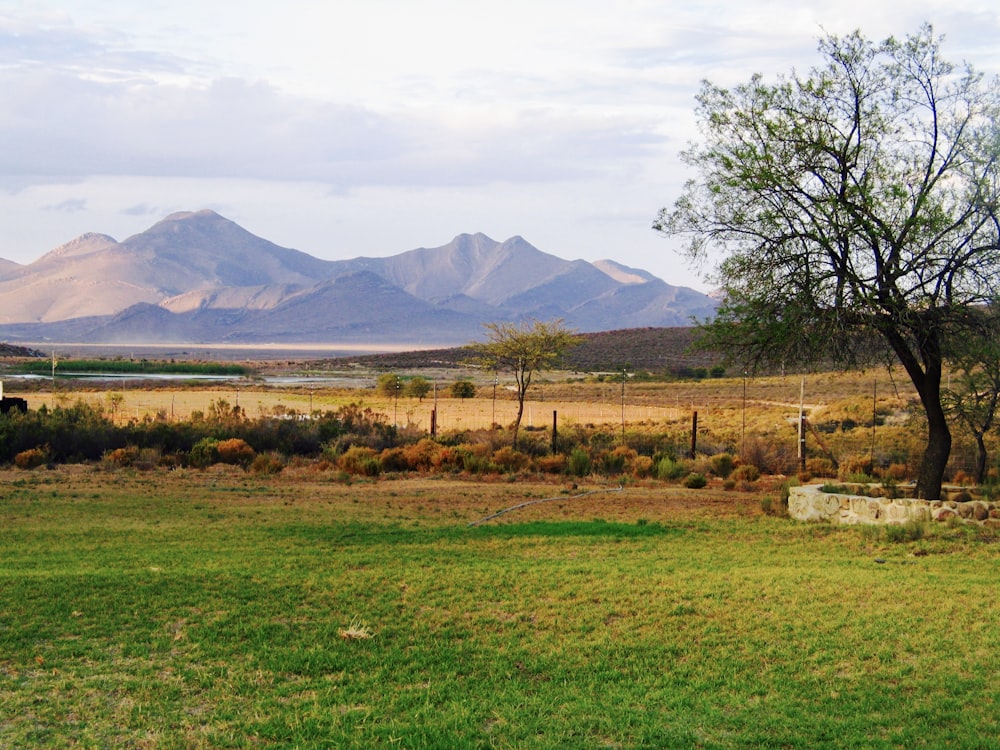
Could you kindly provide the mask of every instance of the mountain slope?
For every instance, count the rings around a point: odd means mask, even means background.
[[[198,290],[284,284],[312,284],[329,273],[330,263],[294,250],[282,248],[256,236],[211,211],[172,214],[146,231],[119,243],[106,235],[86,234],[54,250],[0,281],[0,322],[48,322],[80,317],[113,314],[139,303],[157,304],[169,298]]]
[[[570,261],[542,252],[518,236],[499,243],[482,234],[462,234],[442,247],[414,249],[391,257],[327,261],[270,243],[211,211],[176,213],[122,242],[101,234],[86,234],[59,247],[28,266],[13,265],[0,279],[0,337],[92,341],[156,340],[161,341],[303,341],[367,340],[453,344],[479,337],[484,321],[562,318],[567,326],[583,331],[689,324],[692,317],[710,317],[716,303],[699,292],[669,285],[646,272],[609,261]]]

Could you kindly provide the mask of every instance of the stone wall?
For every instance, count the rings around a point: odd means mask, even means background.
[[[1000,502],[987,501],[976,497],[969,490],[956,488],[943,491],[946,500],[931,501],[907,498],[873,497],[860,494],[838,494],[820,491],[821,484],[791,487],[788,502],[788,512],[792,518],[804,521],[820,521],[838,524],[904,524],[908,522],[945,521],[954,518],[965,521],[1000,527]]]

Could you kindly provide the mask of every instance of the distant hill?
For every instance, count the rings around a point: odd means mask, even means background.
[[[482,234],[462,234],[443,247],[414,249],[389,257],[327,261],[263,240],[212,211],[180,212],[121,242],[99,233],[84,234],[27,265],[0,263],[0,336],[13,341],[72,341],[98,343],[186,342],[277,343],[341,342],[390,343],[425,347],[469,342],[481,332],[484,321],[561,318],[568,327],[585,332],[630,328],[680,326],[714,315],[715,300],[692,289],[673,286],[648,273],[607,260],[594,263],[566,260],[540,251],[518,236],[499,243]]]
[[[696,329],[692,327],[630,329],[582,334],[580,343],[569,350],[563,364],[564,369],[579,372],[599,373],[618,372],[625,366],[630,372],[645,371],[658,374],[665,373],[681,374],[696,368],[707,368],[719,364],[723,358],[715,353],[691,350],[696,338]],[[459,367],[469,356],[469,350],[463,347],[448,348],[335,358],[316,363],[316,366],[335,368],[357,365],[382,370],[414,370],[422,368]]]

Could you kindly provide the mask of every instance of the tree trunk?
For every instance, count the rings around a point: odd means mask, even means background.
[[[975,481],[977,485],[982,485],[985,479],[987,462],[987,450],[985,444],[984,434],[980,432],[975,432],[975,438],[977,447],[975,473]]]
[[[885,335],[900,360],[919,396],[926,415],[928,427],[927,442],[917,477],[916,494],[918,498],[929,500],[939,500],[944,475],[951,452],[952,438],[941,399],[941,383],[943,364],[940,341],[936,334],[930,333],[921,341],[918,358],[896,330]]]
[[[951,449],[952,437],[943,410],[938,401],[936,409],[924,402],[927,413],[928,423],[927,443],[917,479],[916,494],[919,498],[930,500],[939,500],[943,479]]]
[[[518,409],[513,429],[512,447],[516,450],[517,448],[519,428],[523,413],[525,395],[523,392],[519,392],[518,399]]]

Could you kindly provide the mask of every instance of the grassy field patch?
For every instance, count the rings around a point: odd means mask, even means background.
[[[988,531],[936,526],[918,540],[898,543],[851,528],[804,525],[763,515],[745,494],[653,486],[537,504],[472,529],[467,524],[525,499],[555,495],[559,485],[408,479],[347,485],[318,477],[252,478],[238,470],[132,473],[70,467],[53,471],[0,473],[0,746],[11,747],[617,747],[1000,747],[1000,604],[995,596],[1000,546]]]

